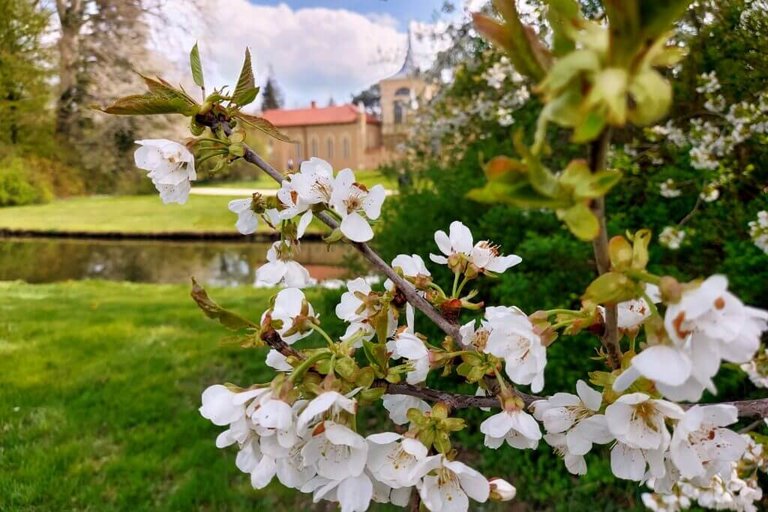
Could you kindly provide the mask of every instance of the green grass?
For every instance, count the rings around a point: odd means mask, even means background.
[[[227,333],[218,325],[204,318],[192,303],[186,287],[95,282],[36,285],[0,282],[0,417],[3,425],[0,440],[0,511],[185,511],[189,510],[218,511],[292,510],[308,506],[307,498],[274,484],[265,491],[253,491],[248,476],[235,469],[235,450],[218,450],[213,443],[221,428],[212,425],[198,414],[201,390],[212,383],[233,382],[246,385],[271,379],[271,370],[264,366],[264,350],[223,349],[217,342]],[[216,291],[215,297],[242,313],[257,317],[270,292],[246,288]]]
[[[57,201],[42,205],[0,208],[0,229],[32,230],[37,231],[149,233],[191,232],[236,233],[234,225],[237,217],[227,210],[228,203],[233,197],[191,195],[186,205],[163,204],[157,195],[136,196],[101,196],[81,197]],[[262,223],[259,229],[267,233],[270,229]],[[316,225],[311,225],[309,231],[321,229]]]
[[[202,185],[218,188],[243,188],[266,189],[275,189],[279,188],[279,184],[262,173],[258,179],[237,181],[206,183]],[[369,188],[381,183],[387,190],[397,190],[397,180],[384,176],[379,170],[362,170],[355,172],[357,181]]]

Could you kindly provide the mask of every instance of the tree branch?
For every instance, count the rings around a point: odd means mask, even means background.
[[[359,252],[379,271],[386,275],[403,293],[410,304],[423,313],[434,323],[457,343],[461,344],[461,336],[459,332],[459,326],[443,317],[411,284],[396,273],[369,245],[362,243],[348,242]],[[244,159],[258,167],[280,184],[285,179],[284,175],[246,146],[245,150]],[[210,116],[198,116],[196,120],[201,124],[215,128],[220,126],[228,136],[231,131],[228,121]],[[335,219],[322,211],[315,216],[332,229],[336,229],[340,226]]]
[[[590,208],[598,220],[600,228],[599,235],[592,241],[598,274],[601,275],[609,271],[611,266],[609,254],[605,210],[605,202],[603,197],[592,201]],[[601,338],[601,342],[606,352],[610,366],[615,369],[620,367],[621,359],[621,350],[619,344],[617,305],[605,305],[605,328]],[[608,149],[610,144],[611,134],[610,130],[606,129],[597,140],[591,144],[589,158],[589,166],[591,171],[595,173],[605,169]]]

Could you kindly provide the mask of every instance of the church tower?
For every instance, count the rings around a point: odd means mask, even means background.
[[[383,145],[390,151],[394,150],[406,138],[406,128],[409,118],[418,107],[421,101],[428,101],[432,95],[432,89],[422,77],[414,58],[412,29],[409,25],[407,40],[407,50],[405,60],[400,70],[395,74],[379,82],[381,96],[382,122],[382,133]]]

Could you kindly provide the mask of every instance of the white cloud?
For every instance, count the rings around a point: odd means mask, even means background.
[[[332,95],[338,103],[348,101],[351,93],[358,91],[397,71],[403,62],[407,34],[397,31],[397,20],[386,14],[365,15],[342,9],[312,8],[295,10],[284,4],[274,6],[254,5],[245,0],[216,0],[207,3],[204,15],[205,23],[184,21],[184,29],[157,27],[155,46],[172,60],[186,66],[187,53],[195,41],[199,40],[207,82],[218,86],[235,83],[241,66],[245,47],[250,47],[259,83],[264,81],[271,65],[290,107],[307,105],[313,99],[323,105]],[[178,17],[185,8],[183,0],[171,0],[166,9],[170,18]],[[418,55],[421,64],[426,56]]]

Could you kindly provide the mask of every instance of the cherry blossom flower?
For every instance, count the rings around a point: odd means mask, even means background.
[[[672,226],[665,226],[659,235],[659,243],[666,248],[673,250],[679,249],[686,237],[686,233],[685,230]]]
[[[571,474],[578,475],[585,475],[587,472],[587,465],[583,454],[575,454],[570,451],[567,443],[566,434],[560,433],[548,433],[543,436],[546,443],[551,446],[556,454],[563,458],[566,468]]]
[[[387,342],[387,350],[390,352],[393,359],[398,359],[402,358],[408,360],[409,370],[405,377],[408,384],[418,384],[425,381],[430,369],[430,351],[423,341],[415,335],[412,331],[407,330],[403,330],[395,335],[394,339]]]
[[[495,449],[500,447],[505,441],[514,448],[523,449],[535,449],[542,436],[539,426],[534,417],[520,409],[505,410],[488,418],[481,423],[480,430],[485,436],[485,446]]]
[[[718,341],[721,358],[734,363],[743,363],[751,360],[759,347],[760,336],[768,327],[768,312],[746,306],[736,297],[727,290],[728,284],[727,277],[720,275],[712,275],[697,287],[684,292],[679,302],[669,305],[665,314],[665,326],[668,333],[673,340],[681,342],[693,333]]]
[[[407,412],[411,409],[416,409],[427,413],[431,408],[426,402],[418,398],[406,395],[391,395],[387,394],[382,397],[382,401],[384,408],[388,411],[390,419],[397,425],[404,425],[408,423]]]
[[[312,334],[313,330],[305,324],[313,321],[315,314],[313,307],[307,300],[303,292],[297,288],[284,288],[276,295],[273,307],[263,315],[270,315],[273,324],[277,324],[276,330],[284,342],[290,345]]]
[[[362,332],[362,338],[369,341],[375,334],[374,320],[376,316],[381,314],[382,306],[379,294],[373,293],[370,285],[364,278],[357,278],[347,283],[348,291],[343,294],[340,301],[335,310],[337,316],[350,324],[341,339],[347,340],[358,332]],[[387,311],[388,331],[390,335],[396,329],[396,320],[392,311]]]
[[[343,169],[335,178],[329,204],[342,219],[340,229],[344,236],[354,242],[367,242],[373,238],[373,231],[368,221],[379,219],[386,192],[383,186],[379,185],[372,187],[370,191],[363,185],[356,182],[353,171],[349,169]]]
[[[177,186],[183,183],[196,180],[194,156],[185,146],[176,142],[164,139],[148,139],[135,141],[141,146],[134,152],[135,165],[141,169],[149,171],[148,175],[156,185],[166,185]]]
[[[291,180],[295,187],[295,189],[305,204],[312,205],[323,203],[330,204],[334,181],[333,170],[332,166],[326,161],[316,157],[311,157],[310,159],[302,162],[300,166],[300,172],[292,175]]]
[[[260,286],[262,285],[273,286],[283,282],[285,286],[297,288],[304,288],[313,283],[308,271],[302,265],[291,259],[291,243],[287,241],[277,241],[271,246],[266,255],[267,263],[261,266],[256,273],[256,284]]]
[[[610,432],[618,441],[611,451],[611,465],[613,473],[619,478],[641,481],[647,464],[653,477],[662,477],[666,471],[664,463],[665,454],[671,440],[671,436],[665,424],[667,418],[680,420],[684,414],[681,408],[676,404],[663,400],[652,399],[644,393],[633,393],[620,397],[606,408],[605,415]]]
[[[244,416],[247,402],[269,391],[268,389],[262,388],[247,390],[240,392],[235,392],[223,385],[212,385],[205,390],[202,395],[202,405],[199,410],[202,416],[216,425],[221,426],[228,425],[240,419]]]
[[[419,479],[414,477],[414,472],[419,464],[428,458],[428,449],[420,441],[390,432],[370,435],[366,439],[369,446],[369,454],[367,464],[368,468],[377,480],[392,488],[413,487]]]
[[[356,477],[362,474],[366,463],[368,452],[368,445],[363,437],[345,426],[331,421],[325,421],[317,426],[314,432],[301,451],[305,466],[313,466],[319,476],[332,480],[339,481],[349,477]]]
[[[533,392],[538,392],[543,389],[544,381],[544,370],[547,361],[546,350],[528,317],[519,309],[512,307],[491,307],[486,309],[487,325],[490,332],[483,352],[505,359],[505,371],[512,382],[523,385],[530,385]]]
[[[246,199],[238,199],[230,201],[228,205],[228,210],[238,215],[238,219],[236,223],[236,227],[241,234],[246,235],[255,233],[258,229],[259,215],[256,210],[256,198],[250,198]]]
[[[695,405],[686,411],[684,417],[677,423],[671,440],[670,451],[671,458],[683,477],[687,478],[704,477],[710,478],[715,474],[727,475],[732,463],[740,459],[748,445],[738,433],[724,427],[738,421],[738,412],[735,406],[719,404],[706,406]]]
[[[410,255],[400,254],[393,259],[391,265],[393,269],[400,269],[404,277],[409,278],[427,277],[431,275],[425,264],[423,259],[417,254]]]
[[[557,393],[545,400],[539,400],[530,405],[534,411],[534,417],[543,423],[545,428],[549,434],[563,434],[562,441],[566,443],[566,449],[559,449],[565,454],[572,454],[576,456],[582,456],[589,452],[594,444],[605,444],[613,440],[604,415],[598,414],[602,401],[602,395],[588,386],[583,380],[579,380],[576,385],[578,396],[568,393]],[[560,443],[560,436],[549,437],[553,442]]]
[[[435,242],[443,255],[430,254],[430,259],[435,263],[447,265],[454,271],[464,271],[473,276],[484,273],[501,273],[518,264],[523,260],[517,255],[500,255],[499,247],[488,241],[482,241],[473,245],[473,237],[471,231],[462,222],[454,221],[450,225],[448,234],[441,230],[435,232]]]
[[[288,372],[292,371],[293,367],[288,363],[285,355],[274,349],[270,349],[266,357],[265,361],[267,365],[276,370],[282,372]]]
[[[343,410],[350,414],[355,414],[357,410],[357,404],[355,400],[350,398],[335,391],[326,391],[309,402],[299,416],[297,423],[297,430],[302,430],[316,421],[318,417],[327,413],[332,418],[336,418]]]
[[[313,492],[313,502],[318,503],[321,499],[339,503],[342,512],[363,512],[367,511],[374,496],[374,484],[369,475],[364,473],[340,479],[329,479],[319,476],[315,477],[302,487],[301,492]]]
[[[471,231],[462,223],[458,221],[454,221],[450,225],[448,234],[441,230],[437,231],[434,236],[436,244],[444,256],[432,254],[430,254],[430,258],[434,263],[446,265],[453,268],[461,262],[459,258],[461,256],[468,258],[473,248],[473,239]]]
[[[444,455],[436,455],[428,458],[419,465],[414,472],[419,477],[423,476],[423,480],[418,486],[419,492],[423,505],[432,512],[466,512],[469,508],[469,498],[481,503],[486,502],[490,494],[490,485],[485,477],[475,470],[460,462],[448,460]]]
[[[185,204],[188,200],[189,194],[191,190],[191,183],[187,180],[176,185],[153,183],[156,189],[159,193],[160,197],[164,204],[172,204],[170,203]]]
[[[490,497],[497,501],[509,501],[515,498],[517,492],[515,487],[504,479],[498,478],[489,478],[490,492]]]

